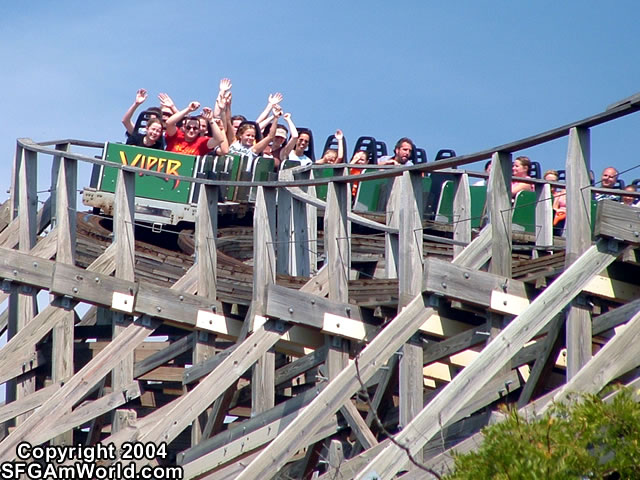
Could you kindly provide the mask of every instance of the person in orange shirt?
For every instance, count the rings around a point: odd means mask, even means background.
[[[199,109],[201,103],[193,101],[185,108],[173,114],[166,122],[166,130],[165,134],[167,147],[165,150],[190,155],[205,155],[220,145],[219,154],[222,155],[228,153],[228,144],[225,136],[214,120],[211,108],[204,108],[202,115],[209,123],[213,136],[200,136],[201,127],[197,117],[187,117],[187,115]],[[177,124],[184,119],[183,126],[184,131],[178,128]]]

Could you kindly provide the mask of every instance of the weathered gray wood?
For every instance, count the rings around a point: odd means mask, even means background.
[[[398,274],[399,252],[399,240],[401,201],[404,194],[402,191],[402,181],[400,176],[393,179],[391,191],[387,198],[386,209],[386,222],[391,231],[385,231],[385,278],[397,278]]]
[[[218,191],[217,187],[209,186],[204,186],[200,189],[198,205],[198,216],[196,226],[196,262],[198,270],[198,295],[215,300],[217,296],[217,252],[216,248],[217,226],[218,209],[217,205],[218,197]]]
[[[135,278],[135,248],[134,225],[135,199],[135,173],[119,169],[116,183],[115,196],[115,206],[113,226],[114,236],[114,241],[117,246],[118,254],[115,259],[116,264],[115,277],[133,282]],[[121,361],[112,372],[112,384],[114,389],[120,390],[133,382],[133,354],[121,357]],[[121,312],[115,312],[113,318],[113,338],[117,336],[126,329],[131,317]],[[112,429],[117,430],[119,423],[115,419],[119,416],[127,416],[128,412],[116,412],[112,424]]]
[[[351,427],[354,434],[362,446],[366,449],[370,448],[376,445],[378,442],[376,438],[365,421],[361,416],[354,404],[349,400],[339,409]]]
[[[198,295],[215,302],[217,295],[217,250],[216,246],[218,207],[218,187],[203,185],[200,190],[198,206],[198,215],[196,227],[196,263],[198,267]],[[192,336],[193,346],[192,361],[194,365],[207,360],[215,355],[215,335],[204,332],[197,332]],[[200,442],[207,422],[207,416],[204,414],[194,420],[191,430],[191,444],[195,445]]]
[[[118,407],[140,396],[141,392],[138,382],[134,382],[122,391],[113,392],[88,403],[80,406],[60,417],[56,422],[52,424],[46,429],[39,429],[30,440],[35,444],[38,444],[46,441],[56,435],[60,438],[60,434],[68,431]]]
[[[268,285],[275,283],[276,262],[275,253],[276,227],[276,189],[259,187],[257,193],[254,214],[254,232],[260,232],[260,235],[254,235],[254,271],[251,315],[264,315],[267,301],[266,297]],[[273,352],[265,351],[264,355],[253,365],[252,380],[252,415],[260,413],[274,406],[275,402],[274,376],[275,364],[275,356]],[[254,322],[254,318],[249,318],[250,326]]]
[[[324,219],[324,242],[329,281],[329,299],[337,301],[348,302],[348,282],[351,263],[350,240],[350,226],[347,221],[347,214],[349,210],[350,200],[347,184],[329,183],[327,197],[327,208]]]
[[[585,251],[591,246],[591,195],[589,174],[590,166],[590,131],[585,128],[573,128],[570,132],[566,165],[567,205],[565,266],[569,265]],[[591,328],[591,320],[590,313],[585,305],[581,305],[574,301],[567,314],[566,329],[567,363],[567,378],[571,379],[591,357],[592,353]]]
[[[529,403],[535,392],[539,387],[539,383],[554,366],[563,341],[560,337],[560,333],[565,322],[564,314],[560,313],[555,319],[551,321],[549,330],[546,337],[543,342],[541,353],[536,359],[532,370],[518,399],[518,408],[524,407],[528,403]]]
[[[59,389],[61,385],[54,383],[35,392],[19,401],[11,402],[0,407],[0,422],[4,422],[13,418],[19,415],[36,409],[54,393]]]
[[[75,265],[77,176],[77,161],[64,158],[58,158],[57,181],[55,192],[52,196],[52,206],[55,212],[55,223],[57,243],[56,261],[68,264]],[[73,374],[73,353],[75,312],[71,309],[63,313],[63,318],[54,325],[52,332],[52,381],[57,382],[66,382]],[[69,431],[51,441],[53,445],[73,445],[73,433]],[[60,149],[68,150],[68,146],[60,145]]]
[[[279,432],[294,420],[296,416],[295,412],[277,419],[250,434],[235,440],[230,441],[223,446],[203,456],[183,465],[185,478],[193,478],[229,461],[235,459],[276,438]],[[335,416],[325,420],[319,425],[307,444],[299,444],[301,448],[327,438],[338,430],[338,423]],[[212,478],[230,478],[228,477],[216,477],[214,473]],[[238,462],[244,468],[244,462]]]
[[[529,303],[525,283],[507,277],[458,266],[448,262],[434,258],[427,258],[424,263],[424,269],[423,290],[467,302],[484,307],[493,311],[509,313],[516,313]],[[500,298],[500,302],[495,301],[496,293],[508,295]]]
[[[273,284],[267,287],[266,307],[265,314],[272,317],[276,317],[291,322],[298,323],[321,329],[323,328],[326,313],[359,321],[363,321],[363,316],[360,308],[355,305],[338,301],[334,301]]]
[[[293,254],[292,263],[291,274],[299,276],[308,276],[318,267],[311,263],[311,247],[310,224],[308,216],[308,205],[299,200],[295,199],[292,202],[292,222],[293,226],[292,230],[294,242],[291,247],[291,253]]]
[[[140,427],[137,437],[139,441],[150,442],[170,442],[178,435],[241,375],[276,342],[285,331],[272,331],[273,325],[267,323],[256,330],[243,342],[206,377],[191,391],[183,395],[166,406],[147,415],[144,426]]]
[[[321,297],[325,297],[328,293],[328,269],[327,265],[325,265],[318,270],[316,274],[305,283],[299,290],[301,292],[310,293]]]
[[[270,478],[297,449],[299,445],[305,443],[313,434],[316,426],[333,414],[360,388],[355,364],[352,360],[338,375],[312,402],[308,407],[301,412],[243,472],[237,479]],[[361,382],[366,382],[377,370],[417,329],[434,311],[426,306],[422,296],[418,296],[393,320],[378,335],[359,355],[359,369]]]
[[[511,232],[512,223],[511,180],[512,163],[510,154],[498,151],[492,155],[492,164],[487,191],[487,204],[492,232],[492,251],[489,271],[497,275],[510,276],[511,272],[511,251],[512,247]]]
[[[227,429],[213,437],[206,439],[197,446],[193,447],[178,454],[176,459],[178,464],[187,464],[216,450],[221,449],[228,445],[229,443],[247,436],[267,426],[272,430],[279,425],[282,426],[284,418],[292,414],[292,418],[314,398],[320,390],[320,387],[314,387],[291,398],[260,414],[242,422],[240,428]],[[224,462],[228,462],[232,458],[230,455],[224,457]],[[251,450],[248,448],[243,451]]]
[[[380,332],[359,355],[359,381],[355,365],[352,361],[299,416],[296,420],[253,460],[239,479],[267,478],[278,470],[297,449],[298,442],[311,437],[313,426],[318,424],[322,419],[332,415],[360,388],[360,382],[365,383],[380,367],[384,365],[394,352],[414,334],[417,330],[435,311],[427,307],[424,299],[420,295]],[[484,258],[487,247],[487,239],[490,234],[480,236],[469,245],[465,251],[453,260],[454,264],[476,263]]]
[[[535,218],[535,242],[537,246],[544,247],[553,246],[553,197],[551,193],[551,188],[549,184],[540,185],[536,183],[535,188],[536,197]]]
[[[14,207],[14,211],[17,215],[19,229],[17,237],[20,251],[27,252],[33,249],[36,243],[37,187],[37,154],[21,148],[16,157],[17,166],[16,171],[18,175],[14,185],[18,190],[13,192],[18,202]],[[10,296],[9,302],[8,339],[11,339],[33,319],[37,312],[36,291],[28,287],[22,287]],[[11,381],[7,386],[7,400],[19,400],[35,392],[35,376],[30,372],[17,381]],[[28,346],[29,352],[24,351],[23,355],[29,353],[35,358],[35,346]],[[16,417],[16,424],[23,422],[28,414]]]
[[[553,401],[562,402],[573,392],[589,393],[596,394],[612,380],[621,374],[640,365],[640,358],[638,354],[640,343],[640,313],[636,313],[624,327],[620,327],[618,333],[567,382],[553,397]]]
[[[455,177],[455,193],[453,203],[453,240],[467,244],[471,242],[471,199],[468,175],[466,173]],[[463,246],[454,244],[453,249],[454,258],[465,248]]]
[[[43,430],[55,423],[58,417],[55,413],[61,405],[73,405],[82,399],[119,361],[120,356],[129,354],[152,333],[158,324],[147,317],[140,319],[131,325],[111,342],[44,403],[28,418],[4,439],[0,444],[0,460],[9,461],[16,457],[16,446],[23,441],[29,442],[39,429]]]
[[[420,173],[406,172],[395,182],[401,186],[397,200],[399,208],[399,243],[398,272],[399,294],[398,309],[403,308],[412,299],[421,292],[421,283],[423,275],[422,213],[423,209],[422,188],[422,177]],[[408,424],[423,407],[423,356],[422,345],[414,341],[403,345],[399,362],[399,422],[401,426]]]
[[[393,233],[397,233],[398,229],[363,217],[350,211],[347,215],[348,220],[353,223],[368,227],[385,232]],[[286,187],[293,197],[304,201],[309,205],[315,208],[326,209],[327,207],[327,203],[305,192],[300,187]]]
[[[487,345],[476,359],[452,380],[406,428],[396,436],[396,440],[407,447],[412,454],[416,452],[440,430],[439,425],[447,423],[468,400],[466,393],[475,391],[484,385],[489,377],[495,375],[512,356],[559,312],[570,299],[576,296],[592,277],[615,260],[617,253],[609,253],[601,242],[588,250],[544,291],[536,298],[525,312],[514,319],[492,342]],[[361,479],[369,472],[375,471],[384,479],[389,479],[408,461],[404,451],[394,445],[386,448],[356,477]]]
[[[168,347],[158,351],[141,361],[134,364],[134,378],[137,378],[160,366],[165,364],[182,354],[187,352],[193,347],[195,332],[171,343]]]
[[[456,260],[460,257],[458,265],[464,265],[468,268],[475,269],[479,269],[491,258],[492,244],[492,237],[493,233],[491,225],[488,225],[483,228],[475,239],[460,253],[455,256]],[[472,244],[474,248],[469,248]]]
[[[287,189],[278,189],[277,196],[277,250],[276,269],[277,273],[286,274],[290,274],[290,260],[292,245],[292,197]],[[280,175],[290,172],[282,171]]]
[[[636,244],[640,243],[640,211],[636,208],[631,207],[611,200],[603,200],[598,203],[596,220],[594,232],[595,236],[605,236],[611,238],[618,239],[629,243]]]

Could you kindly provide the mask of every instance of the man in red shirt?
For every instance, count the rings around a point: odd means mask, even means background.
[[[187,117],[183,123],[184,132],[177,127],[177,123],[184,119],[188,114],[201,108],[199,102],[193,101],[186,108],[173,114],[166,122],[166,129],[165,133],[167,149],[165,150],[190,155],[205,155],[213,150],[220,145],[217,153],[221,155],[228,153],[228,145],[225,136],[216,123],[213,118],[212,111],[207,108],[203,110],[203,115],[210,124],[214,136],[200,136],[200,124],[197,118],[193,117]]]

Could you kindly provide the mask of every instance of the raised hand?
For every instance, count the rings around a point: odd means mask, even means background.
[[[189,104],[188,108],[190,112],[192,112],[198,110],[200,107],[200,103],[196,101],[193,101]]]
[[[340,141],[342,140],[343,136],[343,132],[339,129],[337,129],[334,135],[337,140]]]
[[[272,111],[273,115],[278,116],[278,117],[282,115],[283,112],[281,106],[278,104],[274,104],[272,107]]]
[[[144,89],[140,89],[136,92],[136,96],[135,103],[139,105],[143,103],[147,98],[147,91]]]
[[[270,94],[268,98],[268,103],[274,106],[280,103],[283,99],[283,95],[279,92],[275,92],[277,93]]]
[[[226,78],[224,78],[220,80],[219,87],[220,92],[224,93],[225,92],[230,90],[232,86],[230,79]]]
[[[159,93],[158,96],[161,106],[166,107],[173,109],[175,108],[175,105],[173,101],[169,95],[165,93]]]
[[[203,117],[208,121],[212,121],[213,119],[213,110],[209,107],[203,107],[202,112],[202,117]]]
[[[291,113],[288,112],[284,114],[283,117],[285,120],[289,120],[291,117]]]

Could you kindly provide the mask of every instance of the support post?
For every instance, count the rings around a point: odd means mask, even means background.
[[[590,131],[586,128],[574,128],[570,130],[566,167],[567,195],[567,235],[565,267],[569,266],[584,252],[591,246],[591,192],[589,175],[590,163]],[[567,361],[567,380],[573,378],[578,372],[590,359],[592,355],[591,320],[591,314],[584,300],[578,297],[572,303],[567,314],[566,327]]]
[[[470,189],[468,175],[465,173],[455,178],[455,193],[453,203],[453,239],[468,245],[471,241],[471,202]],[[462,245],[454,245],[453,248],[454,257],[458,255],[465,247]]]
[[[218,208],[218,186],[201,185],[198,203],[198,213],[196,227],[196,262],[198,270],[198,282],[197,295],[210,299],[213,305],[217,297],[217,252],[216,247]],[[192,359],[194,365],[205,361],[215,356],[215,335],[209,332],[198,331],[194,334]],[[207,420],[207,414],[200,415],[192,424],[191,435],[191,441],[192,447],[201,441]]]
[[[36,244],[37,190],[37,153],[18,148],[16,153],[14,182],[13,186],[12,205],[13,218],[18,218],[19,226],[19,250],[28,253]],[[37,313],[36,293],[32,287],[19,287],[10,294],[9,301],[8,340],[18,333]],[[35,392],[35,374],[31,372],[21,376],[18,380],[9,382],[7,390],[7,401],[20,400]],[[16,425],[20,425],[31,414],[27,413],[16,417]],[[35,356],[35,348],[32,352]]]
[[[135,260],[134,214],[135,208],[135,173],[120,169],[118,172],[115,195],[114,223],[114,240],[117,244],[115,277],[134,282],[135,276],[134,270]],[[133,382],[133,366],[134,362],[133,353],[123,357],[117,367],[112,370],[111,382],[113,390],[121,390]],[[121,312],[115,312],[113,316],[113,339],[128,327],[131,321],[131,316]],[[112,431],[117,431],[118,427],[126,425],[132,413],[125,409],[117,409],[114,415],[112,425]]]
[[[252,305],[250,323],[250,331],[255,330],[255,315],[264,315],[266,306],[266,296],[267,286],[275,282],[276,263],[274,242],[276,237],[276,189],[271,187],[258,187],[254,215],[254,272]],[[274,383],[275,369],[275,354],[270,349],[254,364],[251,384],[252,398],[252,417],[273,407],[275,403],[275,387]]]
[[[57,233],[57,246],[56,261],[75,266],[77,183],[77,161],[66,158],[60,158],[58,162],[57,178],[55,191],[52,195],[53,205],[55,205],[54,216],[55,226]],[[52,328],[52,379],[54,383],[66,382],[73,376],[74,338],[74,329],[75,313],[73,309],[64,312],[64,318]],[[73,434],[71,430],[52,439],[52,445],[73,445]],[[60,146],[66,150],[68,145]]]
[[[400,213],[399,218],[399,300],[398,307],[400,311],[417,295],[421,293],[421,289],[423,273],[423,248],[422,215],[423,206],[422,177],[420,172],[404,172],[398,183],[401,187],[401,193],[397,198]],[[415,416],[423,409],[423,350],[419,335],[403,345],[399,365],[399,422],[401,427],[408,425]],[[466,183],[468,193],[468,179]],[[416,460],[421,461],[421,457]]]

